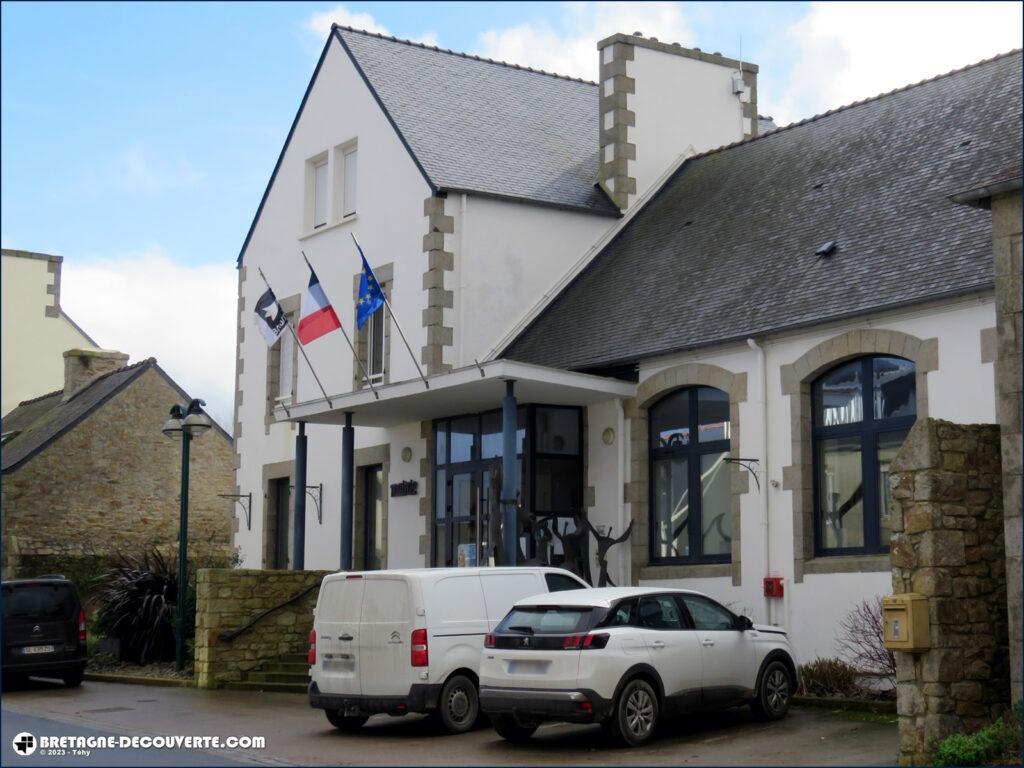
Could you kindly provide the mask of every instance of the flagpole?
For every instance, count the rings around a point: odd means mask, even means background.
[[[394,313],[383,287],[382,286],[380,292],[386,307],[406,347],[417,370],[426,388],[429,389],[430,385],[421,368]],[[366,258],[354,234],[350,233],[362,258]]]
[[[313,376],[329,406],[333,408],[333,404],[310,361],[289,320],[285,312],[285,324],[291,332],[296,343],[306,362],[310,369]],[[258,269],[259,274],[270,291],[273,292],[271,287],[261,268]],[[287,415],[288,413],[287,408],[285,408]],[[276,293],[274,295],[276,302]]]
[[[339,323],[339,328],[342,332],[351,351],[363,374],[365,381],[376,399],[379,399],[379,394],[375,388],[363,363],[356,351],[352,342],[344,328],[344,325]],[[304,252],[300,250],[305,262],[312,273],[316,273]]]

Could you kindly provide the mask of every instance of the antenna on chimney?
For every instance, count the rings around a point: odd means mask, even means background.
[[[743,77],[742,41],[742,34],[739,35],[739,70],[737,75],[733,79],[733,91],[734,95],[741,95],[745,89],[745,85]]]

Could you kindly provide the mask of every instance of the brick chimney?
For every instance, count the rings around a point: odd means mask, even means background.
[[[129,358],[127,354],[110,350],[74,348],[63,352],[65,370],[62,402],[66,402],[74,393],[100,376],[123,367],[127,364]]]
[[[622,210],[628,209],[682,154],[699,153],[757,135],[757,65],[665,42],[636,33],[630,35],[618,33],[597,43],[600,60],[600,184]]]

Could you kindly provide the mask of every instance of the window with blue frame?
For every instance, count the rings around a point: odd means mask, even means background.
[[[662,398],[649,409],[650,519],[650,561],[655,564],[729,562],[731,555],[731,508],[729,458],[731,430],[729,397],[727,393],[711,387],[693,387],[674,391]]]
[[[815,515],[815,546],[817,555],[875,554],[889,552],[891,499],[888,478],[890,464],[916,419],[916,370],[911,361],[896,357],[868,356],[849,361],[832,369],[815,381],[812,388]]]

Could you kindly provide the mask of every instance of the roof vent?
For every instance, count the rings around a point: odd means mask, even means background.
[[[819,257],[826,257],[832,255],[837,248],[837,241],[833,240],[830,240],[821,245],[814,253]]]

